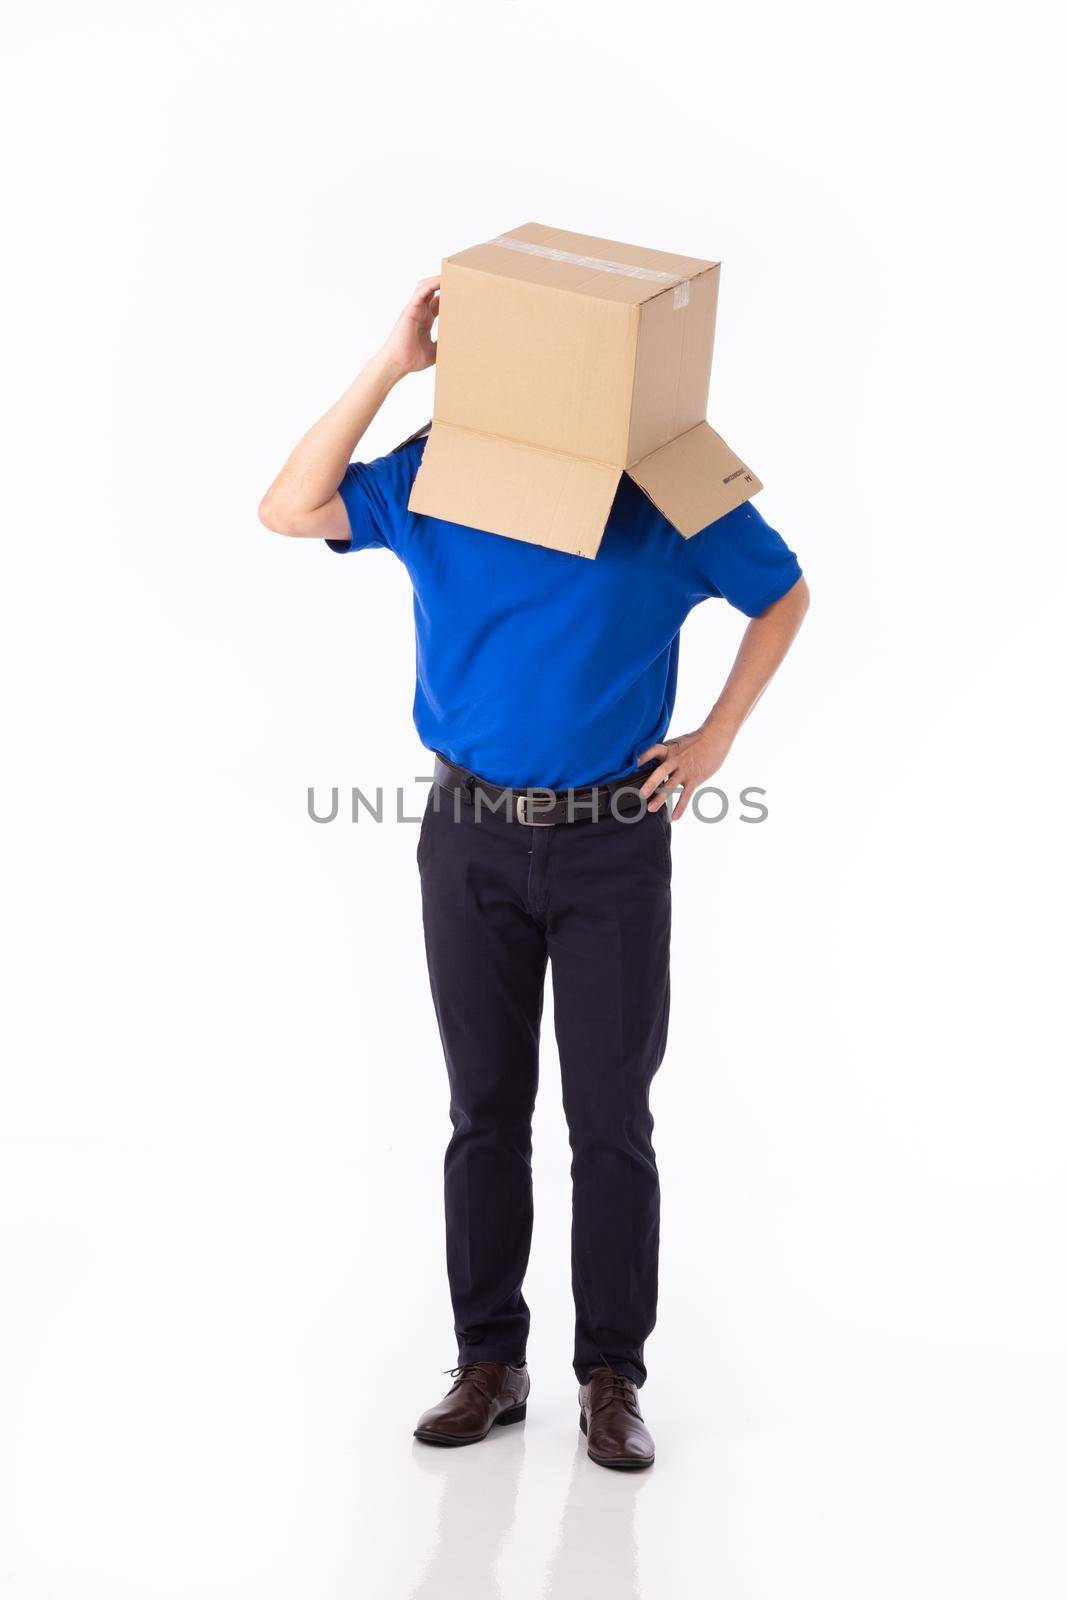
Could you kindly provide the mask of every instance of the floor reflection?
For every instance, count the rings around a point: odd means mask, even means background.
[[[596,1596],[611,1596],[613,1600],[640,1600],[635,1525],[636,1498],[649,1477],[647,1472],[627,1473],[602,1469],[589,1461],[583,1441],[575,1452],[568,1492],[561,1521],[560,1540],[550,1563],[545,1593],[549,1600],[589,1600]]]
[[[436,1449],[414,1442],[413,1458],[419,1470],[443,1479],[435,1546],[410,1600],[507,1600],[499,1573],[501,1558],[514,1529],[520,1502],[520,1482],[527,1459],[523,1427],[496,1431],[484,1444],[460,1450]],[[650,1474],[605,1471],[588,1460],[583,1439],[578,1441],[571,1461],[569,1483],[559,1518],[559,1532],[538,1594],[549,1600],[591,1600],[610,1595],[612,1600],[640,1600],[635,1523],[636,1500]],[[527,1485],[532,1504],[523,1496],[524,1519],[537,1515],[544,1462],[532,1463]],[[558,1465],[566,1471],[566,1457]]]
[[[505,1600],[495,1569],[515,1519],[519,1481],[525,1450],[523,1426],[495,1430],[483,1444],[453,1449],[434,1447],[415,1441],[412,1454],[419,1470],[444,1478],[444,1490],[439,1509],[436,1546],[417,1586],[412,1592],[412,1600]]]

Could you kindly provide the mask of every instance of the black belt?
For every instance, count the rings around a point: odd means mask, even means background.
[[[609,783],[562,791],[534,787],[520,788],[497,786],[437,755],[432,782],[443,792],[460,797],[461,802],[504,817],[508,821],[533,826],[545,826],[593,821],[612,815],[618,818],[643,812],[647,804],[640,794],[640,785],[653,769],[655,763],[649,763],[628,776]]]

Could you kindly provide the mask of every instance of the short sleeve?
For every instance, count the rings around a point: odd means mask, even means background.
[[[408,517],[407,504],[415,472],[421,455],[422,441],[417,441],[369,463],[351,462],[338,488],[349,519],[350,535],[349,540],[326,540],[330,549],[342,553],[383,546],[396,552]]]
[[[771,528],[751,502],[746,502],[708,526],[689,541],[701,598],[713,596],[721,597],[750,618],[758,616],[790,590],[803,574],[797,558],[775,529]]]

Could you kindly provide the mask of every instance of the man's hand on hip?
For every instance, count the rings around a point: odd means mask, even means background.
[[[732,736],[710,724],[698,730],[655,745],[643,752],[639,759],[640,766],[651,759],[658,759],[658,765],[641,786],[641,793],[648,801],[648,811],[656,811],[669,801],[671,791],[681,787],[682,795],[672,811],[672,820],[682,816],[696,790],[722,766],[733,742]]]
[[[671,789],[682,787],[682,797],[671,814],[675,820],[683,814],[700,785],[719,770],[732,746],[736,733],[759,699],[795,637],[808,608],[809,596],[806,581],[800,576],[785,593],[749,622],[726,684],[706,722],[699,730],[650,747],[639,757],[639,765],[655,758],[660,763],[640,788],[651,812],[665,805]]]

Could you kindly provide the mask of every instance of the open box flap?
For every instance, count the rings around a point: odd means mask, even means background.
[[[683,537],[689,538],[761,490],[762,483],[709,425],[703,421],[625,469],[628,474]]]
[[[590,558],[596,556],[622,472],[616,465],[549,451],[436,420],[433,425],[409,499],[410,511]]]

